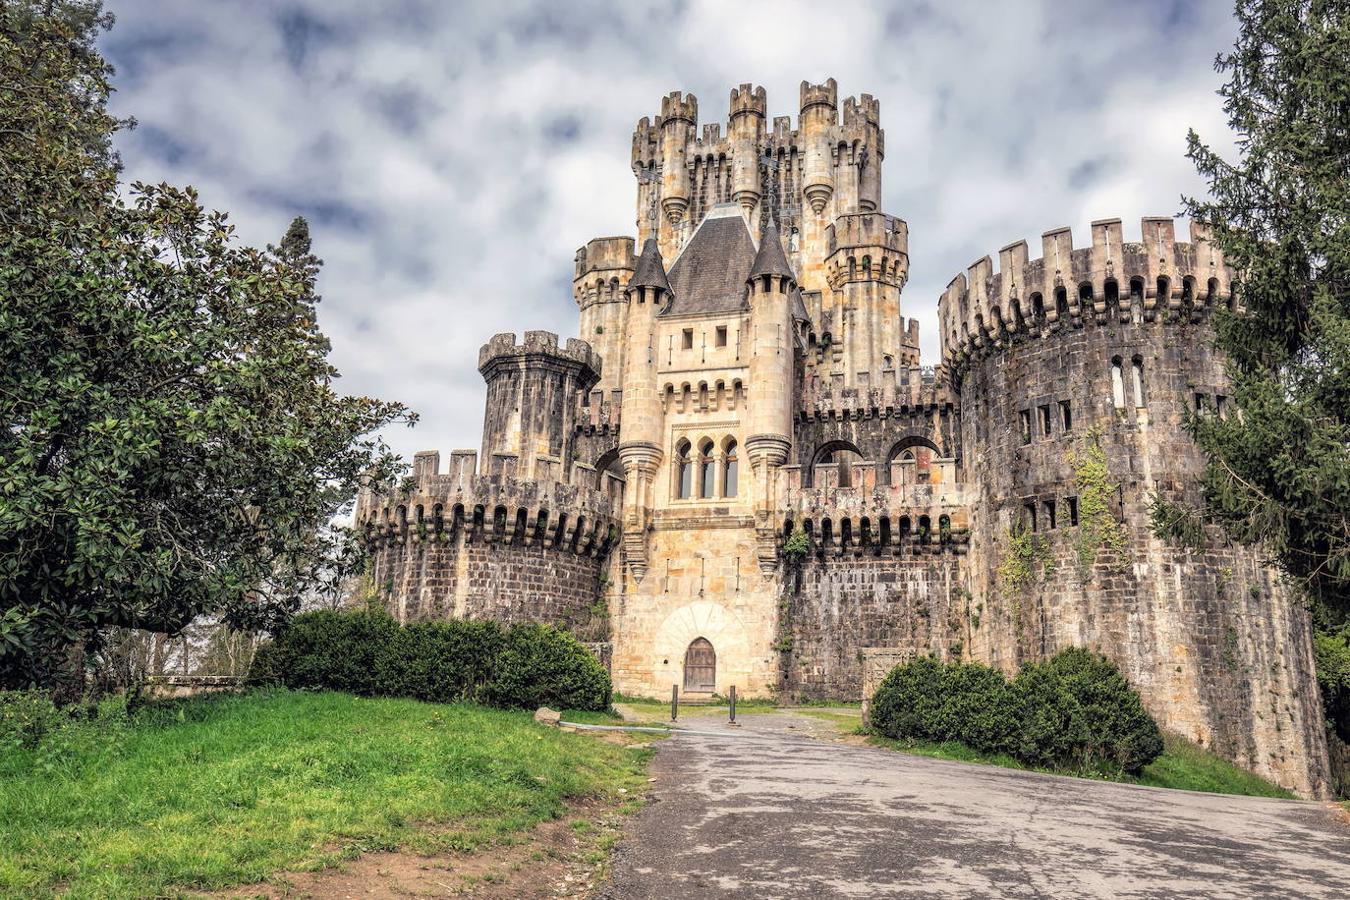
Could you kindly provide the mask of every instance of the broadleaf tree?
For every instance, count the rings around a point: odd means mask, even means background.
[[[1309,595],[1323,624],[1343,622],[1350,611],[1350,5],[1342,0],[1239,0],[1235,8],[1240,31],[1232,51],[1219,55],[1215,67],[1229,77],[1220,92],[1236,142],[1236,159],[1226,159],[1193,131],[1188,136],[1188,156],[1208,182],[1209,196],[1184,199],[1187,214],[1211,225],[1214,240],[1233,270],[1236,309],[1216,312],[1217,345],[1226,353],[1238,415],[1194,415],[1189,426],[1208,458],[1201,506],[1191,509],[1155,502],[1154,528],[1170,536],[1201,534],[1199,523],[1218,523],[1235,539],[1260,546]]]
[[[348,506],[362,477],[391,480],[401,466],[378,435],[381,427],[414,418],[401,404],[341,395],[316,316],[318,259],[311,254],[307,225],[297,218],[278,246],[260,250],[240,244],[225,214],[204,210],[192,188],[121,183],[111,136],[125,125],[107,112],[112,70],[95,49],[97,36],[112,23],[99,3],[86,0],[0,0],[0,419],[0,686],[60,684],[103,629],[118,625],[173,633],[203,614],[247,630],[283,622],[304,595],[354,561],[345,534],[329,524]]]

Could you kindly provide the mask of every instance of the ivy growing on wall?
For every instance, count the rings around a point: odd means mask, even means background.
[[[1098,432],[1089,432],[1090,442],[1086,447],[1072,449],[1068,454],[1078,492],[1079,527],[1076,548],[1080,570],[1086,572],[1096,560],[1098,552],[1103,549],[1122,553],[1128,548],[1128,538],[1123,524],[1117,521],[1112,509],[1112,498],[1118,491],[1118,486],[1110,476],[1105,452],[1100,445]]]
[[[804,530],[798,525],[787,538],[782,549],[782,555],[790,562],[799,562],[810,552],[810,539]]]
[[[1054,563],[1048,540],[1024,528],[1019,527],[1008,531],[1008,546],[999,565],[998,574],[999,582],[1005,592],[1018,592],[1038,581],[1041,577],[1048,577],[1054,573]]]

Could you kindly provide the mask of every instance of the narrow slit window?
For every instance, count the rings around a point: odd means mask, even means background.
[[[1203,392],[1196,392],[1194,395],[1194,406],[1196,414],[1202,414],[1206,412],[1208,406],[1206,396]]]
[[[1069,516],[1069,526],[1076,526],[1079,524],[1078,501],[1076,497],[1068,497],[1066,500]]]
[[[693,337],[694,333],[692,328],[683,329],[682,336],[682,348],[686,350],[694,349]]]
[[[1141,357],[1135,356],[1132,360],[1132,385],[1135,397],[1135,404],[1137,408],[1145,408],[1147,405],[1143,376],[1143,361]]]
[[[1062,430],[1067,432],[1072,430],[1073,424],[1071,405],[1071,400],[1062,400],[1058,403],[1059,407]]]
[[[1035,502],[1025,504],[1024,508],[1026,515],[1026,519],[1025,523],[1031,532],[1035,532],[1038,530],[1037,525],[1037,512]]]
[[[1023,410],[1019,412],[1021,424],[1022,443],[1027,444],[1031,443],[1032,435],[1030,410]]]
[[[1224,395],[1215,395],[1215,414],[1221,419],[1227,419],[1226,398]]]
[[[726,326],[717,326],[715,333],[715,346],[719,348],[727,346],[728,330]]]
[[[1056,502],[1053,500],[1044,501],[1042,509],[1046,530],[1052,530],[1056,528]]]
[[[1052,432],[1052,424],[1051,407],[1047,404],[1038,407],[1041,431],[1042,436],[1049,436]]]
[[[1120,357],[1114,357],[1111,364],[1111,382],[1113,403],[1116,409],[1123,409],[1125,405],[1125,393],[1122,361]]]

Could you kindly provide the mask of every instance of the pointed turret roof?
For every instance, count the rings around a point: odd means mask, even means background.
[[[785,277],[795,281],[795,277],[785,255],[775,221],[771,217],[748,276],[752,279],[766,275],[775,275]]]
[[[662,289],[669,294],[673,293],[656,240],[649,237],[645,242],[630,283],[630,287],[653,287]]]
[[[800,287],[794,287],[790,297],[790,306],[793,319],[802,322],[809,322],[810,318],[806,308],[803,295]]]

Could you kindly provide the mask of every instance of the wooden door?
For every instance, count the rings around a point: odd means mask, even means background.
[[[710,693],[715,690],[715,677],[716,661],[715,652],[710,642],[701,637],[694,640],[687,649],[684,664],[684,690],[688,692],[703,692]]]

